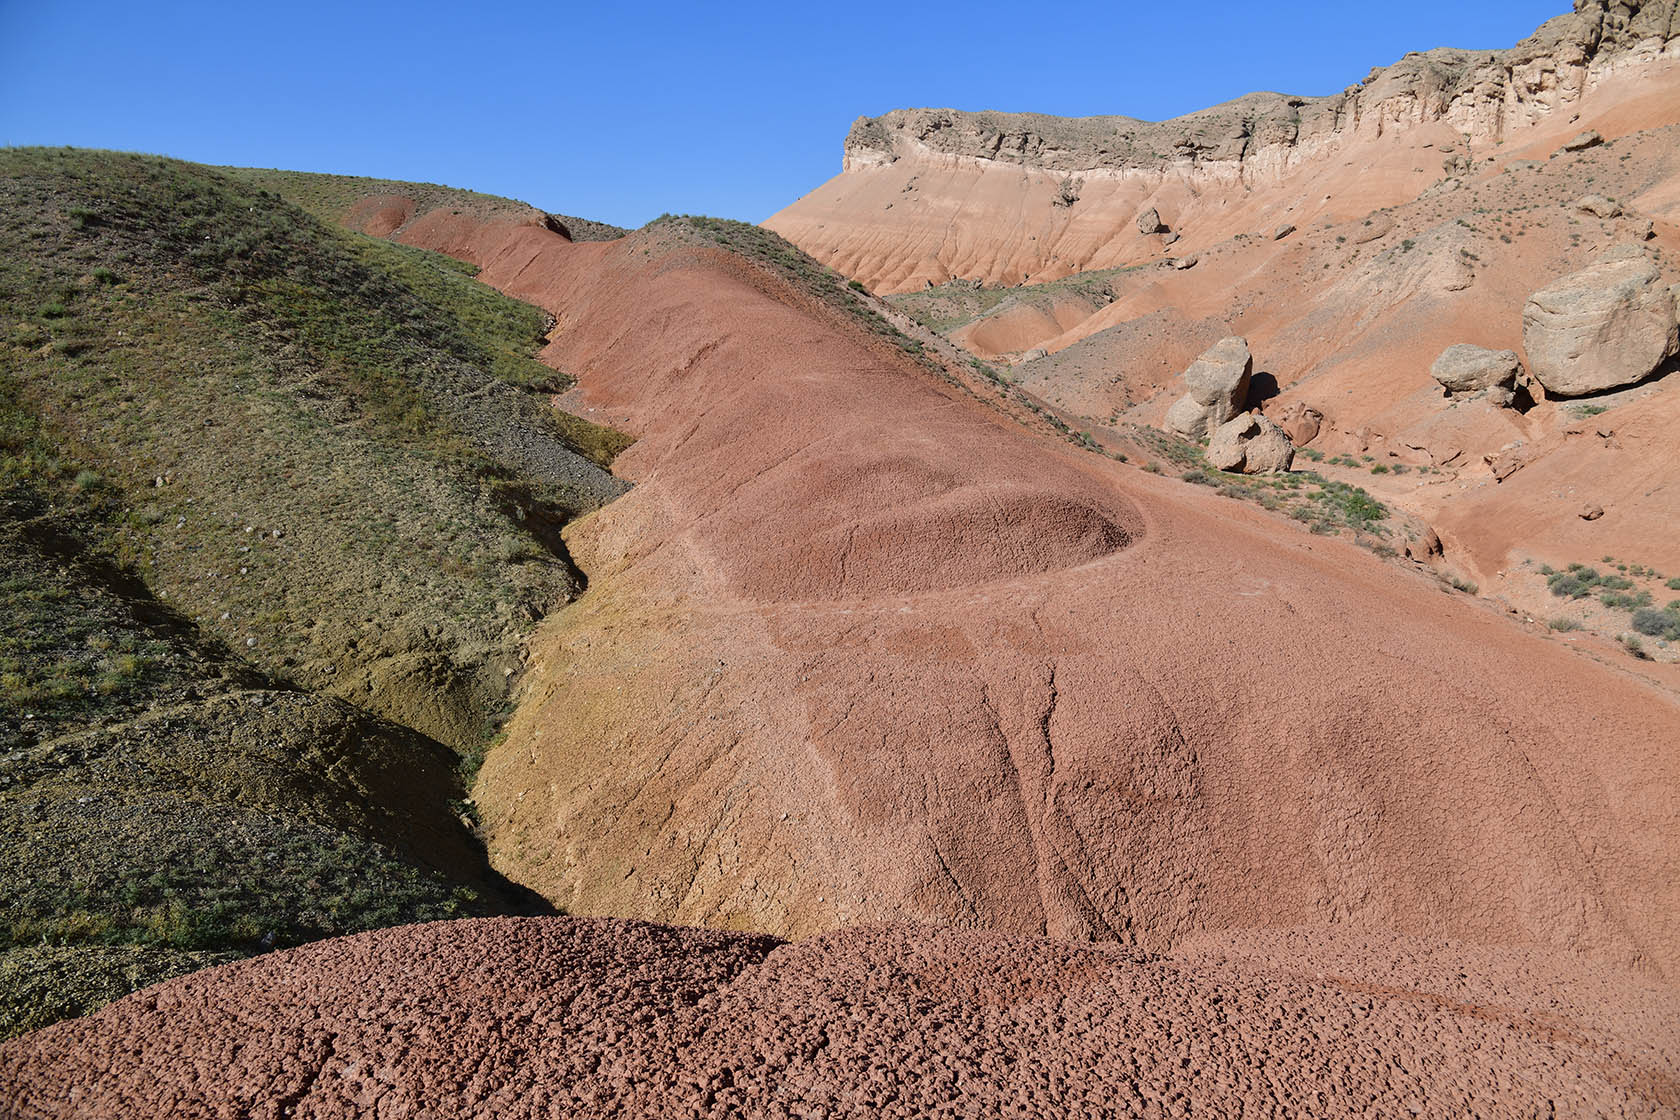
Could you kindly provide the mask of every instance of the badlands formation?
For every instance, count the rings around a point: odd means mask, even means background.
[[[1626,594],[1680,571],[1673,433],[1680,405],[1665,334],[1634,385],[1580,398],[1543,383],[1548,345],[1564,369],[1627,343],[1640,328],[1576,329],[1605,286],[1627,291],[1638,322],[1677,278],[1668,254],[1680,247],[1680,48],[1673,4],[1583,4],[1513,51],[1414,55],[1334,99],[1255,97],[1166,124],[913,111],[855,126],[843,174],[769,222],[819,263],[758,229],[676,218],[606,241],[534,212],[477,210],[386,184],[338,214],[351,230],[470,261],[482,281],[553,316],[542,360],[577,381],[555,404],[637,438],[611,465],[629,491],[569,524],[563,542],[588,588],[531,633],[511,719],[479,771],[471,802],[495,872],[570,914],[415,925],[327,940],[181,977],[0,1046],[0,1093],[16,1116],[1673,1115],[1680,1109],[1680,681],[1654,638],[1650,659],[1523,620],[1521,580],[1597,586],[1567,564],[1622,557]],[[1590,267],[1616,273],[1584,295],[1529,296]],[[890,298],[858,295],[819,264]]]
[[[1675,4],[1583,1],[1510,51],[1435,50],[1411,55],[1328,98],[1258,94],[1165,123],[911,109],[856,122],[846,140],[844,172],[766,222],[823,263],[858,279],[981,358],[1013,363],[1009,377],[1077,429],[1122,435],[1128,425],[1159,426],[1185,388],[1179,375],[1206,349],[1229,335],[1245,339],[1266,389],[1256,400],[1273,419],[1311,412],[1321,473],[1358,484],[1432,528],[1446,547],[1442,570],[1542,624],[1553,615],[1611,640],[1629,631],[1629,613],[1562,605],[1549,591],[1544,567],[1669,562],[1680,550],[1680,490],[1671,484],[1680,398],[1672,379],[1649,377],[1673,361],[1672,299],[1665,295],[1680,277],[1680,64]],[[1444,350],[1463,344],[1518,354],[1528,387],[1502,408],[1503,391],[1452,402],[1429,372]],[[1558,365],[1593,336],[1591,374]],[[1564,320],[1597,299],[1599,312],[1566,326]],[[1648,586],[1659,607],[1674,595],[1659,581]],[[1640,291],[1609,306],[1617,285]],[[1632,304],[1650,305],[1646,328]]]

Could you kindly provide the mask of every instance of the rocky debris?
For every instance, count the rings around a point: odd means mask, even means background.
[[[1559,152],[1576,152],[1585,150],[1604,144],[1604,137],[1595,130],[1588,130],[1579,134],[1563,144],[1560,148]]]
[[[1163,246],[1170,246],[1181,240],[1181,235],[1176,231],[1170,231],[1163,237]]]
[[[1544,165],[1542,161],[1530,159],[1517,159],[1509,162],[1502,169],[1506,172],[1534,171]]]
[[[1149,235],[1166,232],[1168,228],[1156,208],[1152,207],[1140,213],[1137,219],[1137,228],[1142,234]]]
[[[1419,535],[1407,541],[1404,547],[1405,558],[1421,563],[1429,563],[1443,554],[1443,546],[1438,534],[1432,527],[1425,526]]]
[[[1533,375],[1551,396],[1571,397],[1603,391],[1639,382],[1680,351],[1680,328],[1677,324],[1675,292],[1663,284],[1655,264],[1637,246],[1618,246],[1593,266],[1563,278],[1532,294],[1523,309],[1523,341]]]
[[[1623,215],[1623,209],[1618,203],[1602,195],[1590,194],[1578,199],[1572,204],[1574,209],[1604,219],[1613,219]]]
[[[1646,220],[1641,225],[1637,226],[1637,231],[1636,236],[1639,241],[1649,241],[1655,239],[1656,235],[1654,221]]]
[[[1187,270],[1196,266],[1199,262],[1199,257],[1193,255],[1187,257],[1174,259],[1170,262],[1173,268],[1177,270]]]
[[[1287,471],[1292,464],[1295,446],[1282,428],[1261,414],[1249,412],[1232,419],[1218,428],[1209,442],[1205,457],[1210,466],[1223,471],[1255,474]]]
[[[1320,433],[1324,418],[1321,411],[1300,401],[1296,401],[1277,417],[1277,423],[1297,448],[1310,444]]]
[[[1069,175],[1059,184],[1057,194],[1052,200],[1052,204],[1059,207],[1068,208],[1078,201],[1083,187],[1083,180]]]
[[[1293,224],[1289,223],[1282,223],[1272,233],[1272,240],[1281,240],[1287,237],[1295,231],[1297,227]]]
[[[1494,350],[1461,342],[1449,347],[1440,354],[1430,368],[1431,375],[1443,388],[1448,397],[1460,397],[1485,393],[1490,401],[1500,407],[1508,407],[1514,402],[1515,388],[1524,372],[1520,357],[1512,350]]]
[[[1578,515],[1582,520],[1589,521],[1593,521],[1603,517],[1604,513],[1604,509],[1601,505],[1593,504],[1588,504],[1581,509]]]
[[[1545,950],[1336,930],[1234,931],[1193,936],[1168,953],[957,929],[859,926],[799,941],[609,919],[525,918],[418,924],[320,943],[186,976],[0,1047],[0,1094],[10,1115],[31,1117],[306,1116],[324,1120],[378,1116],[613,1117],[1061,1117],[1174,1113],[1217,1116],[1658,1116],[1669,1109],[1680,1007],[1670,989],[1650,979]]]
[[[1221,340],[1202,354],[1181,376],[1188,391],[1168,411],[1165,421],[1166,430],[1187,439],[1199,440],[1233,417],[1246,402],[1253,362],[1246,340],[1236,335]]]
[[[1020,357],[1020,363],[1025,363],[1039,360],[1048,356],[1047,349],[1040,347],[1027,350]]]

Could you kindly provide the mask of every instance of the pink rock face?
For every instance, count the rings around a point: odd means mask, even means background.
[[[1499,950],[1374,934],[1280,931],[1201,938],[1168,955],[952,930],[871,926],[786,945],[770,938],[608,920],[489,919],[409,927],[339,939],[177,979],[131,996],[89,1018],[60,1024],[0,1047],[0,1095],[10,1117],[497,1117],[826,1117],[1280,1115],[1665,1116],[1680,1106],[1680,1003],[1640,978],[1530,951]]]

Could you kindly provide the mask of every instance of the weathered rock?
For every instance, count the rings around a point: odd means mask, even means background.
[[[1297,448],[1310,444],[1320,433],[1324,417],[1321,411],[1300,401],[1297,401],[1278,417],[1277,423]]]
[[[1166,418],[1166,429],[1188,439],[1200,439],[1235,415],[1246,402],[1252,368],[1252,356],[1244,338],[1233,336],[1222,340],[1203,353],[1182,375],[1188,393],[1169,409]]]
[[[1497,351],[1469,344],[1456,344],[1445,349],[1431,366],[1431,376],[1441,384],[1449,397],[1486,393],[1489,399],[1498,406],[1507,407],[1514,401],[1514,389],[1523,372],[1522,362],[1514,351],[1507,350]]]
[[[1210,441],[1205,457],[1210,466],[1220,470],[1253,474],[1285,471],[1291,466],[1295,448],[1282,428],[1261,414],[1245,413],[1218,427]]]
[[[1623,212],[1622,207],[1612,199],[1599,194],[1590,194],[1574,201],[1573,206],[1576,210],[1590,214],[1603,219],[1611,219],[1621,216]]]
[[[1595,130],[1589,130],[1579,134],[1563,144],[1559,150],[1565,152],[1574,152],[1588,149],[1603,144],[1604,140],[1603,136]]]
[[[1394,219],[1386,212],[1379,211],[1370,215],[1356,230],[1352,237],[1353,244],[1363,244],[1380,239],[1390,233],[1394,227]]]
[[[1605,514],[1602,505],[1592,504],[1588,504],[1581,509],[1578,516],[1583,520],[1592,521],[1599,519]]]
[[[1178,270],[1186,270],[1195,267],[1199,260],[1198,256],[1190,256],[1188,257],[1174,259],[1171,263],[1174,268]]]
[[[1163,237],[1163,245],[1169,246],[1180,240],[1180,234],[1176,231],[1170,231]]]
[[[1484,463],[1490,468],[1496,482],[1501,482],[1528,464],[1530,457],[1528,450],[1520,440],[1502,447],[1497,452],[1483,456]]]
[[[1289,223],[1282,223],[1274,231],[1272,235],[1273,240],[1281,240],[1293,233],[1296,229],[1296,225]]]
[[[1048,353],[1047,349],[1039,347],[1030,349],[1025,352],[1021,355],[1020,360],[1023,363],[1035,361],[1047,357]]]
[[[1137,226],[1140,232],[1147,235],[1165,232],[1168,228],[1161,218],[1160,214],[1156,208],[1151,207],[1140,213],[1137,219]]]
[[[1461,253],[1445,266],[1441,283],[1445,291],[1461,291],[1469,288],[1474,284],[1475,278],[1474,266],[1469,258]]]
[[[1523,340],[1533,375],[1552,396],[1579,396],[1641,381],[1680,350],[1680,331],[1676,322],[1675,294],[1661,282],[1656,265],[1635,246],[1612,249],[1601,262],[1564,278],[1532,294],[1523,310]]]
[[[1419,536],[1409,540],[1404,547],[1406,558],[1419,562],[1427,563],[1442,555],[1443,551],[1442,543],[1436,531],[1430,527],[1425,527]]]

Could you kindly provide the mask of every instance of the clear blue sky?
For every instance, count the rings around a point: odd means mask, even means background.
[[[360,174],[437,182],[521,198],[545,209],[636,226],[666,210],[761,220],[838,172],[842,138],[852,119],[910,105],[1167,118],[1261,88],[1312,95],[1334,92],[1413,49],[1507,47],[1568,6],[1568,0],[1411,0],[1403,4],[1205,2],[1197,4],[968,2],[682,3],[503,4],[383,3],[175,3],[0,0],[0,145],[57,144],[155,152],[204,162]]]

